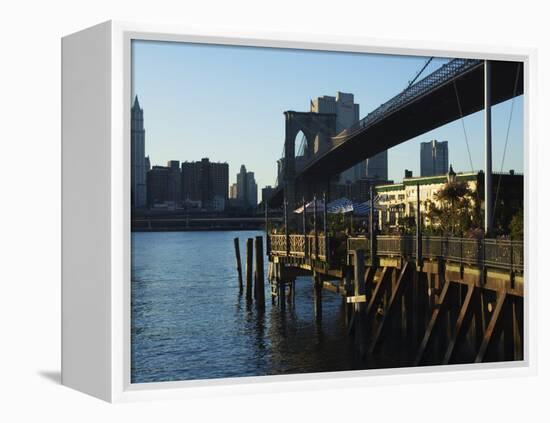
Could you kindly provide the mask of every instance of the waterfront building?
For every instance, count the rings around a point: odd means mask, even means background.
[[[428,142],[422,142],[420,148],[420,176],[427,176],[442,175],[446,173],[449,166],[448,147],[448,142],[444,141],[438,142],[436,139]]]
[[[336,133],[338,133],[359,121],[359,104],[354,103],[354,95],[350,93],[337,92],[336,97],[332,96],[323,96],[312,100],[310,104],[310,111],[316,113],[331,113],[336,114]],[[354,182],[362,178],[366,177],[366,161],[362,161],[351,168],[343,172],[340,176],[341,183]]]
[[[204,158],[200,161],[196,162],[183,162],[181,165],[181,197],[184,202],[193,202],[200,201],[203,209],[212,209],[219,206],[223,201],[224,206],[228,197],[229,177],[229,167],[227,163],[221,163],[211,162],[208,158]],[[216,201],[215,197],[219,197]]]
[[[253,172],[248,172],[244,164],[240,167],[240,171],[237,175],[237,199],[241,206],[246,208],[251,207],[257,207],[257,185],[255,181],[254,174]]]
[[[143,115],[143,110],[140,105],[136,94],[131,111],[131,205],[135,208],[145,207],[147,203],[147,166],[145,154],[145,133]]]
[[[404,218],[416,216],[417,185],[420,191],[420,210],[423,217],[422,224],[430,224],[427,214],[431,205],[440,206],[440,202],[435,195],[450,181],[460,181],[465,182],[475,198],[479,200],[481,210],[484,204],[484,172],[455,173],[451,166],[447,174],[424,177],[413,177],[412,172],[400,183],[379,185],[374,188],[379,200],[379,204],[382,211],[379,215],[379,227],[396,227],[403,223]],[[507,173],[493,173],[493,186],[492,193],[496,211],[496,218],[500,223],[502,227],[507,228],[513,214],[523,207],[523,175],[511,171]]]

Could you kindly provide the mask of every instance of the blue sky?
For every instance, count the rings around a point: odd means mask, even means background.
[[[427,60],[422,57],[343,53],[143,41],[133,41],[133,93],[138,95],[144,114],[146,133],[146,154],[150,156],[152,164],[165,165],[168,160],[195,161],[203,157],[229,163],[231,184],[242,163],[255,174],[259,188],[274,184],[276,177],[276,160],[281,156],[284,138],[284,110],[309,111],[310,99],[324,95],[336,95],[337,91],[354,93],[362,117],[402,90]],[[419,175],[420,157],[420,142],[436,139],[449,141],[449,160],[456,171],[471,171],[462,122],[458,120],[406,142],[389,150],[389,177],[397,182],[402,180],[405,168]],[[503,170],[523,171],[523,96],[493,107],[493,169],[500,172],[510,112],[513,109]],[[463,119],[469,144],[473,169],[483,168],[483,116],[481,112]],[[426,76],[449,59],[433,59],[422,76]]]

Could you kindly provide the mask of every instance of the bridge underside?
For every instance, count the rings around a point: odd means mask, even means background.
[[[307,165],[297,177],[297,183],[307,185],[312,181],[327,180],[331,177],[349,168],[358,162],[462,117],[478,112],[484,108],[484,67],[482,63],[454,80],[439,86],[413,102],[405,105],[382,120],[373,124],[351,136],[344,142],[319,155],[314,161]],[[522,94],[524,89],[523,78],[523,64],[519,62],[492,61],[492,104],[495,105]],[[280,186],[269,201],[272,206],[279,206],[283,200],[283,190]]]

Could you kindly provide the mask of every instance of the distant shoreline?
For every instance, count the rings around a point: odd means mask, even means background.
[[[132,233],[145,232],[202,232],[221,231],[225,232],[230,231],[263,231],[264,229],[263,225],[260,227],[184,227],[162,228],[132,228],[131,231]]]
[[[257,216],[249,217],[228,217],[194,216],[193,218],[173,217],[134,217],[131,222],[131,232],[159,232],[182,231],[231,231],[254,230],[265,230],[265,218]],[[270,219],[270,222],[279,222],[283,219],[275,217]]]

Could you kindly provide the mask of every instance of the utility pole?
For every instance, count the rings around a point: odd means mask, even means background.
[[[420,201],[420,185],[421,184],[417,183],[416,188],[416,262],[417,270],[420,270],[422,265],[422,235],[421,228],[422,222],[421,218]]]
[[[371,266],[375,266],[375,259],[376,255],[375,246],[376,246],[375,241],[375,236],[374,213],[374,187],[372,183],[371,183],[369,188],[370,192],[370,202],[369,219],[370,253],[371,262]]]
[[[484,65],[484,102],[485,108],[484,113],[485,135],[485,170],[484,181],[485,203],[484,213],[485,231],[486,236],[490,236],[492,232],[493,226],[492,217],[493,219],[492,172],[492,130],[491,107],[491,64],[489,60],[485,60]]]

